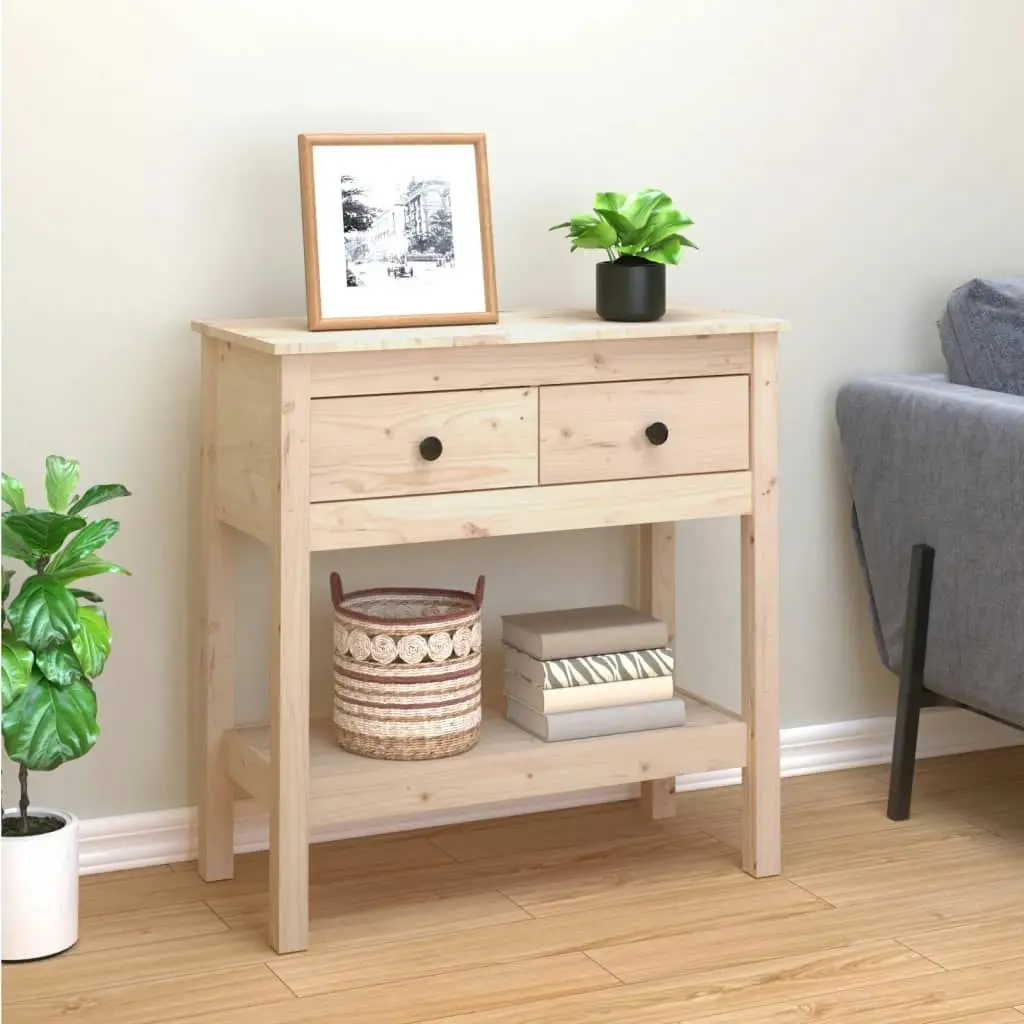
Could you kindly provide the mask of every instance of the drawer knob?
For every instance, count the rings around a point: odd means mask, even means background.
[[[435,436],[429,436],[421,441],[419,445],[419,451],[422,458],[429,462],[437,460],[441,455],[443,451],[443,446],[441,440]]]
[[[669,432],[667,425],[660,420],[649,425],[645,430],[645,434],[650,444],[654,446],[659,446],[663,444],[668,440]]]

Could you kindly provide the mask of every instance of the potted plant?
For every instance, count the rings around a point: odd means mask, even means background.
[[[693,221],[674,207],[669,196],[660,190],[646,189],[627,195],[615,192],[597,192],[592,214],[579,214],[549,230],[567,229],[572,251],[582,248],[607,250],[608,260],[598,263],[596,270],[596,307],[598,315],[607,320],[634,322],[658,320],[665,313],[665,264],[678,265],[684,247],[698,248],[680,232]]]
[[[0,943],[4,960],[26,960],[52,955],[72,947],[78,936],[78,819],[71,813],[29,805],[28,771],[50,771],[89,752],[98,738],[97,703],[93,682],[102,672],[111,648],[111,634],[98,593],[73,585],[83,579],[126,570],[96,554],[118,531],[119,523],[110,517],[87,521],[83,513],[95,506],[130,493],[120,484],[96,484],[78,495],[79,463],[59,456],[46,458],[45,486],[48,509],[27,507],[21,483],[2,474],[3,525],[2,556],[24,563],[30,569],[11,598],[15,570],[4,567],[2,581],[2,729],[5,752],[19,767],[20,798],[18,807],[2,812]]]

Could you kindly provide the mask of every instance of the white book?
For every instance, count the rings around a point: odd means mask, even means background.
[[[677,696],[669,700],[633,705],[568,712],[550,715],[540,714],[512,699],[508,700],[506,716],[512,723],[546,741],[568,741],[587,738],[685,726],[686,719],[685,701]]]
[[[557,689],[545,689],[506,668],[505,675],[505,694],[523,705],[543,714],[611,707],[671,699],[674,691],[674,681],[672,676],[664,676]]]

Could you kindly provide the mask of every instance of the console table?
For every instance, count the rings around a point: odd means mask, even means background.
[[[654,818],[672,813],[675,775],[743,767],[743,869],[758,877],[780,872],[778,640],[777,338],[787,323],[766,317],[679,307],[655,323],[609,323],[583,312],[507,312],[491,326],[309,333],[301,319],[195,322],[202,339],[202,778],[199,808],[199,872],[206,881],[232,877],[234,785],[268,806],[270,817],[270,944],[280,953],[303,950],[308,944],[309,831],[317,825],[451,809],[640,781],[643,807]],[[614,526],[638,526],[640,605],[675,628],[674,524],[681,519],[740,516],[742,629],[742,716],[734,716],[691,695],[684,727],[548,744],[487,712],[478,746],[452,759],[411,763],[376,761],[343,752],[334,741],[330,722],[310,722],[309,680],[310,554],[315,551]],[[271,552],[270,722],[263,728],[235,727],[232,531],[263,541]]]

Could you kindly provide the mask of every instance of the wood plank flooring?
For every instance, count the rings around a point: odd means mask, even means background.
[[[80,945],[62,958],[3,967],[3,1024],[327,1024],[342,1020],[356,1024],[779,1024],[1024,1024],[1024,748],[921,762],[912,820],[895,824],[885,818],[886,770],[868,769],[784,781],[784,877],[756,881],[739,872],[738,789],[682,794],[676,819],[648,823],[634,804],[620,804],[314,847],[312,857],[311,951],[279,958],[266,946],[267,858],[263,853],[238,857],[235,879],[207,885],[191,863],[83,878]]]

